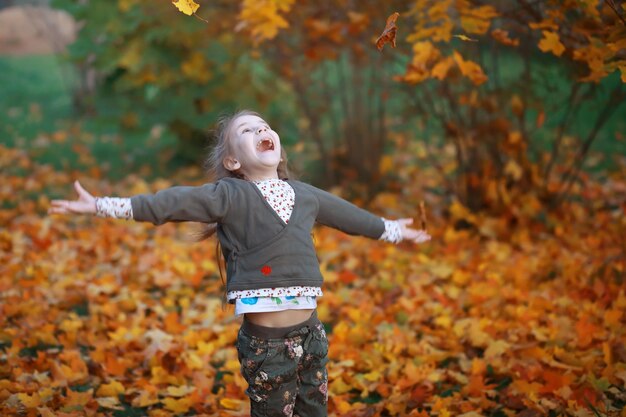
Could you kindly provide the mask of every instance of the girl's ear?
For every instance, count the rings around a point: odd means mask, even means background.
[[[230,171],[234,171],[237,170],[241,168],[241,163],[237,160],[231,157],[232,156],[228,156],[223,160],[223,164],[226,169]]]

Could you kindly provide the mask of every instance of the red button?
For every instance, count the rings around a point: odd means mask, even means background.
[[[272,270],[270,266],[266,265],[264,265],[261,269],[262,274],[267,276],[268,275],[270,274]]]

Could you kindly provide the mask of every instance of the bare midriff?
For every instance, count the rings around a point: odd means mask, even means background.
[[[288,310],[267,312],[245,313],[246,319],[255,324],[267,327],[288,327],[308,320],[315,309],[302,309],[300,310]]]

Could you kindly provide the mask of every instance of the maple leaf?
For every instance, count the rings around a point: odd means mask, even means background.
[[[565,51],[564,45],[560,42],[558,33],[542,30],[543,37],[538,44],[539,49],[545,52],[551,52],[558,57]]]
[[[196,12],[199,7],[199,3],[198,5],[194,0],[178,0],[176,1],[172,1],[172,4],[178,8],[178,10],[185,14],[190,16]]]
[[[386,26],[382,33],[376,41],[376,45],[379,50],[383,50],[385,43],[390,43],[392,47],[396,48],[396,34],[397,32],[396,21],[399,16],[399,12],[395,12],[387,18]]]

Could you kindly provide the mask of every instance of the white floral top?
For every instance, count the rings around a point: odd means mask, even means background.
[[[321,288],[317,287],[295,286],[282,288],[264,288],[252,290],[232,291],[228,292],[227,297],[228,301],[235,300],[235,314],[239,315],[250,312],[278,311],[290,309],[311,309],[317,306],[316,297],[323,295]],[[269,204],[284,222],[288,223],[293,210],[295,198],[293,188],[285,181],[278,179],[268,179],[253,182]],[[128,219],[133,219],[130,198],[96,197],[96,215],[100,217],[108,217]],[[402,236],[399,222],[382,218],[385,225],[385,231],[379,239],[397,244],[402,240]]]

